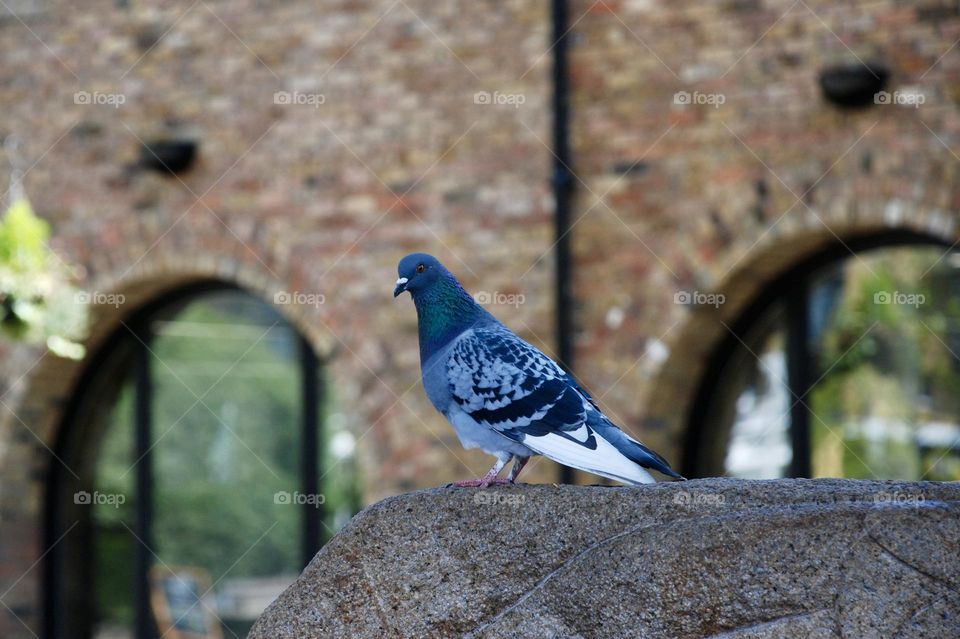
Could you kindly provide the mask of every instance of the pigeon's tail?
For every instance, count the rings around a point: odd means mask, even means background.
[[[645,468],[652,469],[674,479],[681,480],[687,479],[676,472],[664,458],[654,451],[635,440],[611,423],[608,422],[597,428],[598,432],[620,452],[629,459]]]

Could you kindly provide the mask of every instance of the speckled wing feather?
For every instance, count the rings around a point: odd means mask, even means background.
[[[468,330],[459,338],[451,351],[447,364],[448,379],[453,400],[461,411],[477,422],[560,463],[629,483],[649,483],[654,480],[641,466],[658,467],[662,459],[626,435],[604,417],[590,396],[553,360],[500,325]]]
[[[477,421],[508,435],[539,434],[549,425],[549,430],[563,431],[574,430],[585,421],[584,401],[566,379],[567,375],[558,365],[534,348],[502,329],[494,327],[471,331],[460,339],[453,349],[448,364],[448,374],[454,399],[462,409]]]

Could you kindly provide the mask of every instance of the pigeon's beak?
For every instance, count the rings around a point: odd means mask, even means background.
[[[396,297],[406,290],[406,285],[408,281],[408,278],[402,277],[396,281],[396,285],[393,294],[394,297]]]

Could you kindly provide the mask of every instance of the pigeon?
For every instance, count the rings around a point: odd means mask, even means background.
[[[595,400],[558,364],[534,346],[520,338],[474,300],[447,268],[429,254],[413,253],[399,261],[394,297],[409,291],[417,311],[422,382],[431,404],[450,421],[464,449],[479,448],[497,459],[492,468],[480,479],[453,482],[456,487],[513,484],[532,455],[541,455],[564,465],[631,485],[653,483],[656,479],[645,469],[652,469],[677,480],[683,479],[665,459],[625,433],[603,414]],[[514,463],[506,478],[499,478],[500,471],[513,459]]]

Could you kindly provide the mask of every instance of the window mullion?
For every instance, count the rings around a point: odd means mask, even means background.
[[[302,393],[302,437],[301,478],[302,490],[305,495],[311,496],[320,495],[320,403],[323,392],[318,359],[309,341],[300,335],[300,350]],[[303,507],[303,525],[302,556],[304,566],[310,561],[319,549],[322,532],[321,527],[324,515],[324,505],[322,499],[305,499]]]
[[[150,337],[148,331],[143,330],[136,333],[134,418],[135,500],[135,531],[138,538],[133,542],[135,562],[134,572],[135,614],[136,638],[141,639],[153,639],[157,633],[150,605],[149,587],[149,573],[153,560],[153,543],[152,539],[154,490],[151,446],[152,428],[153,382],[151,375],[149,343]]]

